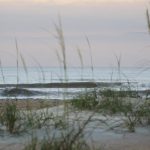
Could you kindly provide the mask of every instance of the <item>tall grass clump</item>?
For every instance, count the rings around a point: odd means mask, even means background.
[[[45,138],[41,140],[36,139],[38,138],[31,139],[31,142],[25,146],[24,150],[90,150],[90,149],[86,142],[81,138],[77,137],[77,139],[75,139],[74,140],[75,136],[73,134],[72,137],[69,136],[68,134],[68,137],[63,135],[62,133],[61,137],[55,138],[57,137],[47,138],[49,139]],[[72,138],[74,138],[72,139],[70,138]]]
[[[91,121],[91,119],[93,116],[93,114],[92,114],[85,120],[87,121],[80,122],[80,126],[78,120],[77,120],[73,123],[69,124],[69,126],[67,132],[65,131],[67,130],[56,130],[53,132],[52,133],[50,132],[46,133],[49,134],[40,140],[35,137],[32,137],[29,143],[26,145],[24,150],[60,150],[90,150],[90,146],[87,143],[84,137],[84,131],[88,125]]]
[[[13,101],[12,104],[9,100],[9,102],[7,102],[5,106],[2,109],[0,113],[0,121],[2,125],[6,126],[7,131],[12,134],[17,133],[19,133],[21,130],[22,125],[21,120],[21,114],[18,108],[17,108],[15,103]]]
[[[98,106],[97,95],[96,90],[92,90],[94,91],[86,91],[82,93],[81,93],[75,97],[73,99],[71,102],[72,106],[73,106],[81,110],[93,110],[97,108]]]

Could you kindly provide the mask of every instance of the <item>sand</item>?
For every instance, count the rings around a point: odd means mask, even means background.
[[[106,128],[100,129],[102,128],[98,127],[93,131],[92,137],[94,146],[97,147],[101,147],[101,150],[150,150],[150,127],[140,127],[136,128],[136,132],[135,133],[123,132],[119,133],[114,130],[106,130]],[[36,100],[30,99],[32,100],[22,100],[12,101],[16,103],[18,108],[23,110],[26,109],[35,109],[40,112],[41,110],[46,111],[48,107],[49,112],[53,112],[54,113],[59,111],[60,115],[63,114],[64,107],[62,106],[63,102],[62,101],[50,100],[42,100],[38,99]],[[27,142],[23,143],[22,141],[24,141],[24,137],[19,136],[19,137],[14,136],[14,137],[7,136],[5,137],[1,137],[0,142],[0,150],[22,150]],[[90,114],[90,112],[86,111],[81,111],[83,112],[79,112],[79,117],[80,115],[83,120],[86,120]],[[7,103],[10,103],[10,101],[2,100],[4,101],[0,101],[0,105],[1,107]],[[97,114],[94,117],[94,119],[101,119],[104,117]],[[70,118],[74,119],[74,113],[70,114]],[[91,131],[94,129],[90,127],[86,130]]]
[[[9,103],[14,103],[17,107],[17,108],[22,110],[23,108],[23,110],[28,109],[26,110],[30,109],[34,110],[32,109],[38,109],[51,107],[58,106],[64,103],[63,102],[62,100],[53,100],[49,99],[51,100],[47,99],[46,100],[40,99],[19,99],[15,100],[11,99],[9,100],[0,100],[0,109],[4,107],[2,106],[4,106]]]
[[[150,129],[146,128],[138,128],[135,133],[126,133],[125,135],[123,134],[119,134],[119,135],[114,133],[110,131],[105,133],[102,133],[102,135],[96,138],[94,143],[96,146],[97,147],[101,147],[102,149],[103,150],[150,150]],[[94,137],[94,132],[93,134],[93,139]]]

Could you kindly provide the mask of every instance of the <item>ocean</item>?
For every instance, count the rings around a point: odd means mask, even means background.
[[[73,67],[67,68],[66,72],[67,76],[65,78],[63,68],[57,67],[41,67],[43,68],[35,67],[28,67],[26,71],[24,68],[18,68],[18,74],[17,72],[17,68],[15,67],[3,67],[5,68],[1,68],[0,81],[0,99],[12,99],[16,98],[23,99],[30,99],[28,98],[37,99],[62,99],[64,96],[64,91],[66,92],[67,90],[67,98],[69,99],[81,92],[86,90],[84,86],[84,88],[79,87],[73,88],[70,87],[66,89],[57,87],[57,88],[50,87],[40,88],[42,87],[37,87],[33,88],[32,85],[33,84],[41,83],[39,84],[57,83],[63,83],[67,81],[69,83],[83,83],[93,82],[97,84],[97,88],[112,88],[117,89],[121,88],[116,84],[113,83],[124,83],[122,84],[125,88],[126,87],[130,85],[131,89],[136,90],[144,91],[145,90],[149,90],[150,88],[150,70],[148,69],[141,68],[135,67],[123,67],[119,70],[118,68],[106,67],[94,67],[93,71],[90,67],[81,68],[79,67]],[[31,87],[25,88],[23,88],[23,90],[27,90],[14,94],[15,93],[8,94],[8,91],[13,89],[18,83],[18,85],[23,84],[31,84]],[[103,83],[107,83],[107,87],[105,87],[105,84],[101,87],[102,83]],[[87,88],[90,90],[93,88]]]

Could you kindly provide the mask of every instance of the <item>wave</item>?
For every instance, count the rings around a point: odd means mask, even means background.
[[[5,96],[10,97],[14,96],[12,97],[23,96],[32,96],[37,95],[35,96],[39,95],[43,95],[45,93],[43,92],[31,90],[20,88],[7,88],[3,90],[2,89],[1,95],[7,97]]]
[[[10,88],[14,87],[23,88],[94,88],[98,87],[111,86],[111,85],[115,86],[119,86],[123,84],[125,82],[120,83],[122,82],[95,82],[90,81],[88,82],[66,82],[50,83],[40,83],[24,84],[0,84],[0,88]]]
[[[130,83],[130,84],[126,82],[94,82],[89,81],[91,82],[80,82],[54,83],[45,83],[25,84],[0,84],[0,99],[15,98],[32,98],[51,99],[63,99],[65,94],[66,97],[64,97],[69,99],[73,98],[76,94],[77,95],[81,92],[87,91],[87,89],[89,90],[96,89],[100,90],[111,89],[119,91],[117,90],[122,90],[138,91],[139,95],[141,96],[149,94],[149,86],[145,85],[139,86],[136,85],[139,83],[134,82]],[[66,88],[68,89],[63,89]]]

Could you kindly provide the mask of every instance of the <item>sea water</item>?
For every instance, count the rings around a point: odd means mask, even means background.
[[[0,84],[21,84],[48,83],[58,83],[67,81],[68,82],[93,82],[102,83],[100,82],[107,83],[121,82],[124,83],[131,83],[134,90],[146,90],[150,89],[150,70],[136,67],[122,67],[121,69],[109,67],[94,67],[93,71],[90,67],[80,68],[82,67],[71,67],[64,71],[64,69],[59,67],[41,67],[43,68],[35,67],[29,67],[25,69],[20,67],[21,68],[11,67],[4,67],[6,68],[1,68],[0,79]],[[36,95],[36,94],[28,96],[26,95],[18,95],[18,98],[35,98],[33,99],[39,98],[46,99],[44,98],[53,99],[60,99],[63,97],[64,93],[64,89],[58,88],[36,88],[32,89],[28,88],[28,90],[37,91],[42,93]],[[76,94],[80,92],[86,90],[84,89],[74,88],[71,88],[67,89],[67,97],[70,98],[74,96]],[[4,88],[0,88],[0,99],[8,98],[16,98],[13,96],[2,95]]]

